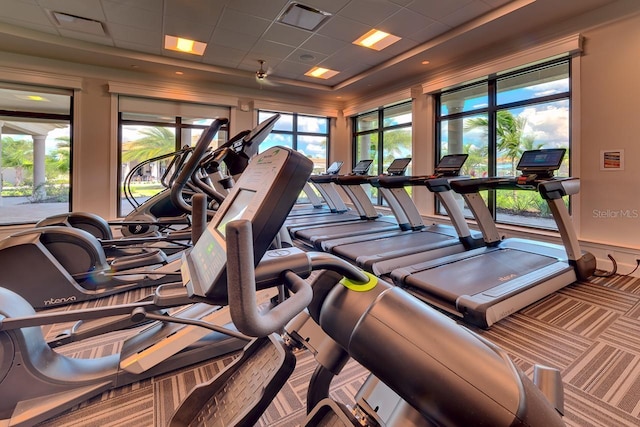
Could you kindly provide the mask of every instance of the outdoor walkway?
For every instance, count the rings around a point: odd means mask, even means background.
[[[0,224],[30,223],[34,223],[43,218],[56,214],[68,212],[69,208],[69,204],[65,202],[63,203],[31,203],[27,197],[0,197]]]

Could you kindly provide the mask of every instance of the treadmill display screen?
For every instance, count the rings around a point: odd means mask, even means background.
[[[522,155],[520,160],[517,166],[517,170],[524,172],[541,171],[550,171],[559,169],[566,151],[567,149],[559,148],[557,149],[546,149],[525,151]]]
[[[333,163],[332,163],[326,171],[325,174],[330,175],[337,174],[340,170],[343,164],[343,162],[338,161]]]
[[[435,172],[447,175],[450,174],[455,174],[457,175],[464,164],[469,155],[466,154],[453,154],[442,157],[435,169]]]
[[[370,167],[373,162],[373,160],[360,160],[353,169],[351,173],[358,175],[362,175],[367,173]]]
[[[394,159],[390,166],[387,169],[387,173],[390,175],[403,175],[412,158],[400,158],[398,159]]]

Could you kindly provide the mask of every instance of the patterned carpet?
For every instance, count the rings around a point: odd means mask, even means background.
[[[571,285],[497,323],[489,330],[475,331],[504,348],[516,363],[531,377],[535,362],[561,369],[565,388],[565,421],[568,426],[640,426],[640,279],[615,276],[610,278],[596,278]],[[234,359],[231,355],[104,393],[55,418],[41,424],[45,426],[164,426],[174,409],[194,384],[208,380]],[[259,426],[298,426],[304,418],[306,386],[315,364],[309,353],[299,353],[295,372],[259,422]],[[332,397],[348,403],[364,380],[367,372],[351,361],[333,382]],[[98,343],[71,344],[61,349],[65,354],[95,357],[118,350],[120,340],[136,331],[124,331],[102,337]],[[121,303],[145,293],[141,291],[134,295],[115,296],[99,304]],[[70,325],[57,325],[44,330],[50,338]]]

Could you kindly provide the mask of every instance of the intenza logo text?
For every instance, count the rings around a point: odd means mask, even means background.
[[[47,300],[44,300],[43,302],[45,306],[75,302],[77,298],[74,296],[68,296],[70,297],[56,298],[51,298]]]

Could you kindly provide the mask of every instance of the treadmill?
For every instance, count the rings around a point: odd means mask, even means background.
[[[393,193],[388,189],[378,186],[378,177],[359,175],[348,175],[336,177],[336,183],[342,187],[352,201],[359,212],[366,212],[361,220],[306,227],[297,227],[288,229],[292,236],[310,246],[322,250],[322,241],[348,236],[361,236],[378,232],[398,230],[406,230],[423,227],[421,217],[412,217],[417,222],[411,222],[404,209]],[[363,188],[362,184],[370,184],[377,187],[393,212],[393,215],[380,216]],[[410,158],[400,158],[393,161],[387,169],[386,176],[398,176],[403,175],[411,160]]]
[[[378,179],[378,185],[392,191],[408,212],[410,207],[419,218],[419,213],[406,190],[407,186],[423,185],[433,192],[449,215],[452,225],[444,225],[434,224],[406,230],[395,230],[370,234],[363,236],[352,236],[326,240],[321,243],[322,249],[354,262],[360,267],[379,276],[385,275],[397,268],[422,262],[480,247],[485,244],[481,233],[470,230],[459,205],[454,198],[450,184],[452,180],[459,179],[460,170],[467,158],[468,154],[453,154],[442,157],[431,176],[383,176]]]
[[[354,203],[356,212],[346,208],[342,199],[336,189],[336,180],[343,176],[339,175],[315,175],[309,178],[317,187],[322,187],[336,203],[341,202],[344,207],[335,213],[327,213],[318,215],[294,217],[289,217],[284,225],[291,231],[292,228],[315,226],[332,223],[336,223],[348,221],[355,221],[367,218],[367,211],[361,210],[359,206]],[[359,161],[353,169],[351,173],[344,176],[367,176],[368,172],[373,160],[368,159]]]
[[[525,151],[516,167],[522,174],[517,177],[483,178],[451,181],[452,189],[462,195],[481,229],[487,246],[462,253],[397,269],[391,272],[391,277],[394,282],[422,300],[460,317],[466,322],[486,329],[501,319],[579,279],[586,279],[594,272],[596,264],[593,254],[582,252],[567,208],[561,197],[579,193],[579,178],[556,178],[552,176],[559,168],[565,153],[564,148]],[[547,203],[557,224],[563,245],[559,245],[518,238],[509,238],[502,240],[488,208],[478,192],[490,189],[498,189],[538,191]]]
[[[332,177],[338,174],[343,164],[340,160],[331,164],[324,173],[317,175],[312,175],[304,186],[303,191],[309,200],[309,203],[303,203],[294,206],[288,217],[332,213],[339,213],[346,212],[348,209],[335,189],[331,178],[323,180],[324,177]],[[319,191],[320,195],[319,197],[315,190]]]

